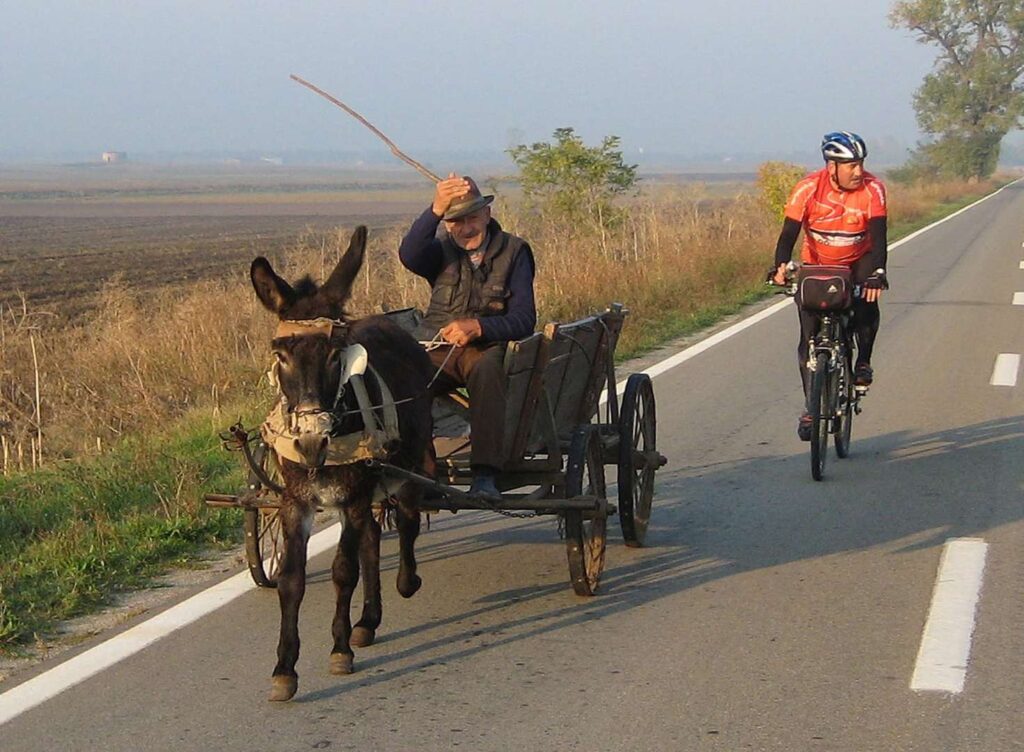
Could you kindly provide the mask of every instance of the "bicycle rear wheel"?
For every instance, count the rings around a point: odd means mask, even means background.
[[[812,477],[817,481],[822,480],[826,461],[829,434],[830,410],[829,358],[827,353],[819,353],[816,357],[814,371],[812,375],[809,399],[809,410],[812,420],[811,445],[811,463]]]
[[[836,453],[839,458],[845,458],[849,455],[852,429],[854,395],[853,376],[848,354],[843,359],[842,370],[838,379],[836,421],[834,437]]]

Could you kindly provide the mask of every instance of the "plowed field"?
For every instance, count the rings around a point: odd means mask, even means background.
[[[316,172],[234,174],[217,182],[204,173],[147,172],[139,167],[106,174],[78,169],[0,172],[0,303],[19,306],[22,293],[32,308],[73,316],[89,308],[103,282],[120,273],[128,285],[141,289],[245,271],[254,255],[274,256],[304,236],[364,223],[376,229],[409,223],[430,200],[431,185],[362,181]]]

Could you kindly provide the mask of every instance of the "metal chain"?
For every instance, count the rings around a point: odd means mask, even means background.
[[[492,502],[483,497],[479,497],[480,501],[487,506],[487,511],[491,511],[502,516],[512,518],[527,519],[540,516],[537,512],[533,511],[523,512],[515,512],[496,508]]]
[[[515,512],[491,508],[490,510],[502,516],[510,518],[514,518],[527,519],[540,516],[537,512]]]

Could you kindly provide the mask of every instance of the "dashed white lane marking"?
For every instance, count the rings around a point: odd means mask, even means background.
[[[1021,357],[1019,354],[1007,353],[1002,353],[997,356],[990,381],[990,384],[994,386],[1006,386],[1011,387],[1016,386]]]
[[[248,572],[244,571],[153,618],[99,645],[0,695],[0,725],[139,651],[150,644],[226,604],[254,586]],[[644,371],[653,378],[789,306],[791,301],[783,300]],[[918,230],[890,245],[892,250],[1001,193],[1007,185],[934,223]],[[332,525],[310,538],[308,555],[312,557],[337,544],[338,525]],[[625,380],[615,386],[621,393]],[[605,393],[601,399],[602,405],[607,397]]]
[[[1024,261],[1021,261],[1019,265],[1021,269],[1024,269]]]
[[[1013,298],[1013,302],[1012,300],[1013,305],[1024,305],[1024,292],[1015,292]]]
[[[979,599],[988,544],[984,540],[975,538],[948,539],[943,551],[929,612],[910,685],[911,690],[959,693],[963,690],[970,653],[977,604]]]
[[[25,682],[0,695],[0,725],[124,659],[177,630],[220,608],[255,587],[247,569],[200,593]],[[332,525],[309,539],[309,556],[317,555],[338,544],[338,525]]]

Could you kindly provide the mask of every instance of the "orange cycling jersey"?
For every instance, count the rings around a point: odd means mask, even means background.
[[[871,248],[871,239],[867,230],[870,219],[886,216],[886,191],[882,181],[865,171],[862,187],[852,191],[837,190],[832,185],[826,167],[800,180],[792,191],[785,207],[785,217],[802,223],[804,231],[801,259],[803,263],[818,264],[832,264],[849,266],[865,255]]]

